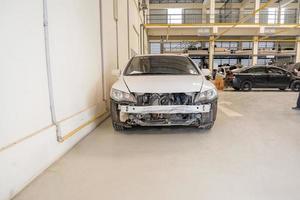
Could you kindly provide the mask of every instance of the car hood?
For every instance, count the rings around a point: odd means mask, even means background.
[[[128,88],[130,92],[139,93],[181,93],[194,92],[198,92],[201,90],[204,80],[203,76],[199,75],[175,75],[169,76],[163,75],[160,75],[156,76],[124,76],[123,79]]]

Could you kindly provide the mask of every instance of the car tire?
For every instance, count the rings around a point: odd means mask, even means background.
[[[214,122],[204,125],[198,127],[199,129],[208,130],[212,129],[213,125],[214,127]]]
[[[112,122],[112,125],[115,131],[121,132],[125,130],[125,127],[115,122]]]
[[[242,91],[251,91],[252,89],[252,87],[253,85],[251,81],[244,81],[243,83],[242,81],[241,87]]]
[[[279,90],[284,91],[287,89],[285,88],[279,88]]]
[[[300,81],[294,81],[291,85],[292,92],[293,91],[297,92],[300,91]]]
[[[112,121],[112,125],[115,131],[121,132],[122,131],[126,130],[126,129],[131,127],[122,122],[120,122],[119,116],[119,112],[117,108],[117,103],[112,100],[111,99],[110,105],[111,117]]]

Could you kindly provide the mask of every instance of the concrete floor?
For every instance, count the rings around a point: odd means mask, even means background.
[[[188,199],[223,200],[246,200],[250,199],[261,200],[300,200],[300,112],[290,110],[295,103],[297,94],[291,92],[257,91],[248,93],[238,92],[224,92],[220,94],[220,105],[218,118],[214,128],[210,131],[203,131],[192,128],[143,128],[135,129],[126,133],[118,133],[113,131],[110,120],[106,121],[68,153],[47,170],[14,199],[19,200],[116,200],[184,200]]]

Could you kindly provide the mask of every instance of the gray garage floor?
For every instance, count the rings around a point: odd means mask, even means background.
[[[300,200],[300,112],[294,111],[290,109],[296,101],[296,93],[271,91],[263,92],[256,91],[247,93],[233,92],[224,92],[220,94],[220,105],[218,118],[215,126],[212,130],[207,132],[191,128],[158,128],[136,129],[125,134],[113,132],[110,120],[106,121],[72,150],[52,166],[15,198],[19,200],[139,200],[185,200],[189,199],[218,200],[246,200],[250,199],[261,200]]]

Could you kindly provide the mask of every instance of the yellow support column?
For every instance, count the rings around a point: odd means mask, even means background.
[[[256,65],[257,63],[257,61],[258,57],[257,59],[258,51],[258,36],[254,36],[256,37],[253,37],[253,44],[252,59],[252,65]]]
[[[296,57],[295,62],[297,62],[295,63],[300,62],[300,37],[297,37],[296,44]]]
[[[257,24],[259,23],[259,14],[260,12],[259,11],[255,13],[254,19],[254,23]],[[254,10],[259,10],[261,6],[260,5],[260,0],[255,0],[255,3],[254,8],[255,6]]]
[[[210,15],[209,19],[210,17],[209,23],[214,24],[215,22],[215,0],[209,0],[209,17]]]
[[[209,41],[209,68],[212,72],[213,69],[214,57],[215,43],[214,36],[210,36]]]

